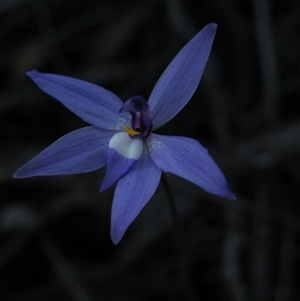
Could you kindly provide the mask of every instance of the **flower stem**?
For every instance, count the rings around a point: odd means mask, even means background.
[[[195,290],[190,280],[188,273],[188,258],[185,247],[184,240],[184,234],[182,225],[180,221],[178,213],[176,209],[175,202],[170,186],[164,173],[162,175],[162,183],[165,189],[172,217],[174,225],[174,237],[177,254],[178,260],[177,259],[178,265],[180,281],[182,286],[183,293],[185,297],[184,300],[197,301]]]

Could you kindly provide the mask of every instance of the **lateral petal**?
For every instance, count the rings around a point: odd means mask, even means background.
[[[35,70],[30,71],[26,74],[37,84],[39,88],[59,101],[71,111],[88,123],[97,127],[105,129],[118,130],[123,130],[125,122],[124,117],[120,116],[119,111],[123,103],[115,94],[97,85],[77,79],[65,76],[52,74],[40,73]]]
[[[74,131],[60,138],[23,166],[14,174],[14,178],[23,178],[35,176],[58,175],[83,173],[92,171],[100,168],[105,165],[105,156],[108,143],[114,132],[109,130],[100,130],[92,126],[88,126]]]
[[[116,187],[112,206],[111,223],[111,239],[116,244],[121,240],[124,234],[127,229],[154,194],[158,186],[161,175],[161,170],[157,167],[148,153],[144,153],[128,173],[124,177],[120,179]]]
[[[206,26],[191,40],[186,44],[167,67],[157,82],[149,98],[148,102],[151,109],[153,120],[154,130],[160,127],[174,117],[188,102],[194,93],[200,81],[210,53],[217,27],[215,23],[211,23]]]
[[[103,191],[112,185],[128,172],[135,162],[139,159],[142,154],[143,150],[143,140],[136,138],[134,139],[130,138],[127,132],[119,132],[113,136],[110,140],[107,148],[106,163],[106,173],[103,181],[100,188],[100,191]]]
[[[200,143],[195,140],[185,137],[165,136],[161,135],[151,134],[148,139],[148,144],[152,158],[156,165],[164,171],[172,173],[185,179],[197,185],[206,191],[213,194],[235,199],[235,195],[229,190],[227,182],[222,172],[209,154],[207,150],[200,145]]]

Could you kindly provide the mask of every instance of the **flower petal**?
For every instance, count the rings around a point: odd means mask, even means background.
[[[127,175],[120,179],[116,187],[112,206],[111,227],[111,235],[112,241],[116,244],[121,240],[125,232],[129,226],[152,197],[158,186],[161,175],[161,171],[155,164],[149,154],[144,153],[132,168]]]
[[[210,193],[234,199],[236,197],[230,192],[225,178],[222,172],[213,160],[206,149],[201,146],[197,141],[189,138],[183,137],[165,136],[161,135],[151,134],[148,139],[148,144],[152,158],[156,165],[164,171],[166,172],[170,172],[187,180],[195,184]]]
[[[133,165],[140,157],[143,151],[143,140],[137,138],[133,139],[125,132],[121,132],[114,135],[110,140],[107,148],[106,167],[106,172],[105,177],[100,187],[100,191],[103,191],[112,185],[129,171],[129,170]]]
[[[123,104],[123,103],[115,94],[99,86],[81,80],[59,75],[40,73],[34,70],[27,72],[27,75],[37,84],[39,88],[59,101],[74,113],[88,123],[97,127],[106,129],[117,130],[124,130],[125,118],[119,115],[119,110]]]
[[[188,42],[176,56],[165,70],[157,82],[149,98],[149,103],[153,118],[154,130],[160,127],[171,119],[183,108],[193,95],[200,81],[210,53],[217,27],[213,22],[204,27],[190,42]]]
[[[105,155],[107,146],[110,139],[114,132],[107,130],[100,130],[91,126],[89,126],[84,128],[74,131],[60,138],[18,170],[14,175],[15,178],[23,178],[35,176],[55,175],[72,174],[83,173],[92,171],[102,167],[105,165]]]

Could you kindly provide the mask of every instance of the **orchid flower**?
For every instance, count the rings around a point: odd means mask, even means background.
[[[101,192],[117,182],[113,200],[111,218],[111,236],[113,243],[118,244],[127,229],[154,194],[159,184],[162,171],[172,173],[197,185],[209,193],[230,198],[235,198],[229,189],[224,175],[208,153],[196,140],[184,137],[159,135],[152,133],[174,117],[187,103],[194,93],[199,83],[209,56],[217,28],[216,24],[211,23],[202,29],[191,41],[186,44],[169,65],[158,80],[147,102],[143,96],[135,96],[129,99],[124,103],[113,93],[99,86],[81,80],[59,75],[40,73],[34,70],[26,74],[36,83],[41,90],[55,98],[90,125],[72,132],[60,138],[22,167],[14,175],[15,179],[36,176],[74,174],[89,172],[106,166],[106,173],[100,188]]]

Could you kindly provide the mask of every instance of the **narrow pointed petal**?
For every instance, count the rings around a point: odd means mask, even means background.
[[[148,139],[148,144],[152,158],[156,165],[164,171],[172,173],[185,179],[197,185],[206,191],[210,193],[230,198],[235,198],[234,194],[230,192],[227,182],[222,172],[213,160],[206,149],[201,146],[197,141],[189,138],[183,137],[166,136],[151,134]]]
[[[121,240],[124,234],[127,229],[154,194],[158,186],[161,175],[161,171],[154,163],[149,154],[143,154],[141,158],[136,163],[132,168],[127,175],[120,179],[116,187],[112,206],[111,229],[111,235],[112,241],[116,244]]]
[[[123,104],[123,103],[115,94],[99,86],[81,80],[59,75],[40,73],[34,70],[27,72],[27,75],[37,84],[39,88],[59,101],[71,111],[88,123],[97,127],[106,129],[117,130],[124,130],[125,118],[119,115],[119,110]]]
[[[73,174],[89,172],[103,167],[105,164],[106,151],[107,145],[114,132],[106,130],[100,130],[91,126],[90,126],[74,131],[62,137],[56,141],[18,170],[14,175],[15,178],[23,178],[37,176],[56,175]]]
[[[112,185],[128,172],[135,162],[139,159],[142,154],[143,150],[143,140],[139,139],[133,139],[129,137],[128,133],[124,132],[121,132],[114,135],[110,140],[107,148],[106,163],[106,172],[105,177],[100,187],[100,191],[103,191]]]
[[[210,23],[205,27],[189,42],[188,42],[176,56],[165,70],[157,82],[149,98],[149,104],[151,109],[154,127],[154,130],[160,127],[174,117],[188,102],[194,93],[200,81],[210,53],[217,27],[217,24]]]

